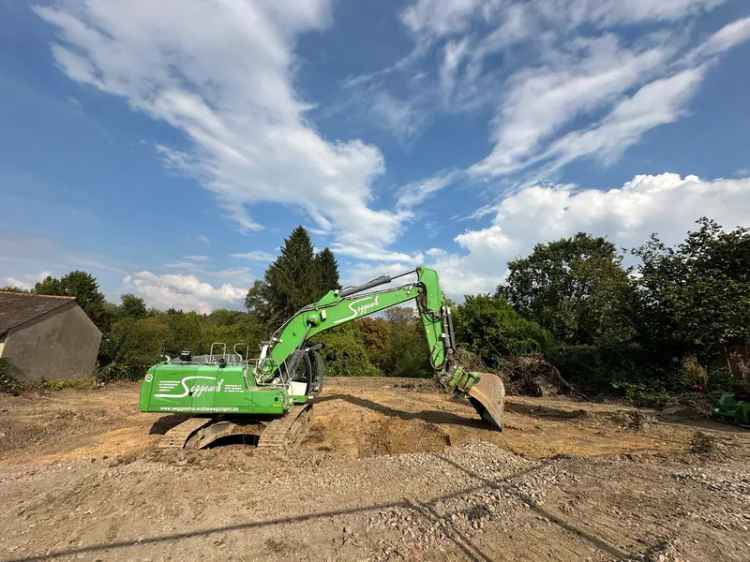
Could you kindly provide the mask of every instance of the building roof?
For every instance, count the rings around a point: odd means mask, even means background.
[[[48,314],[59,309],[67,308],[70,304],[75,302],[75,297],[57,296],[51,296],[23,293],[0,291],[0,336],[6,334],[9,330]]]

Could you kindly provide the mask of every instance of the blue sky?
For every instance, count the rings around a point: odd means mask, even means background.
[[[447,292],[453,296],[491,290],[502,280],[508,260],[527,254],[535,244],[584,231],[606,236],[621,247],[634,247],[656,231],[669,242],[679,241],[699,216],[709,215],[727,227],[750,226],[750,4],[742,0],[412,0],[404,2],[286,1],[273,2],[103,1],[20,2],[0,0],[0,251],[0,284],[31,285],[41,276],[81,269],[94,273],[113,302],[124,292],[140,294],[150,305],[207,311],[219,307],[240,307],[247,287],[262,273],[285,236],[299,223],[309,228],[317,247],[330,246],[337,255],[344,281],[358,281],[424,263],[438,269]]]

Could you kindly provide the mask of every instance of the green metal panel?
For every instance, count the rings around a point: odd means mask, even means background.
[[[206,365],[170,363],[163,363],[150,368],[141,386],[140,410],[146,412],[182,412],[212,414],[217,413],[250,414],[283,414],[289,409],[291,401],[284,389],[276,387],[260,387],[253,385],[251,367]],[[245,383],[244,369],[248,369],[248,380],[251,386]]]

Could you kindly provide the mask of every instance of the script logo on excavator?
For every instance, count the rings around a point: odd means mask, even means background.
[[[221,392],[225,380],[221,379],[216,383],[216,377],[210,376],[190,376],[182,378],[180,381],[159,381],[159,393],[153,395],[157,398],[183,398],[191,395],[197,398],[208,392]],[[189,388],[188,381],[197,379],[213,381],[215,384],[194,384]],[[181,394],[176,394],[171,391],[179,387],[183,388]]]
[[[378,295],[374,295],[354,300],[348,304],[348,307],[351,312],[351,314],[334,322],[334,324],[337,324],[352,320],[359,317],[366,315],[368,311],[378,306],[379,304],[379,299]]]

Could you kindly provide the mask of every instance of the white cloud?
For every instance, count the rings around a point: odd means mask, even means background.
[[[423,203],[428,197],[452,184],[464,174],[460,171],[454,170],[440,172],[429,178],[407,184],[401,187],[398,192],[397,203],[397,208],[407,211]]]
[[[439,36],[459,33],[466,30],[475,11],[484,3],[480,0],[418,0],[406,8],[401,15],[403,23],[413,32]]]
[[[148,271],[142,271],[126,276],[123,280],[124,286],[144,298],[148,305],[161,309],[173,308],[208,313],[215,309],[224,307],[237,308],[241,305],[247,290],[227,283],[217,286],[202,281],[193,275],[180,275],[172,274],[158,275]]]
[[[231,254],[231,257],[252,261],[263,262],[269,262],[274,260],[275,256],[269,252],[261,251],[252,251],[248,252],[240,253],[235,253]]]
[[[549,158],[554,162],[529,176],[539,178],[581,156],[592,156],[608,164],[623,153],[613,148],[610,139],[622,139],[621,149],[638,142],[643,135],[655,127],[675,121],[687,113],[687,106],[705,74],[712,58],[750,38],[750,17],[730,23],[696,48],[688,49],[688,40],[696,34],[688,23],[676,31],[663,24],[697,16],[722,4],[725,0],[503,0],[479,2],[472,0],[416,0],[402,12],[402,21],[422,47],[422,62],[438,59],[434,69],[436,88],[440,91],[446,111],[470,111],[494,105],[495,117],[490,126],[490,153],[467,169],[474,178],[484,180],[516,174]],[[647,30],[640,29],[637,41],[621,30],[626,25],[651,23]],[[668,96],[653,107],[645,102],[660,90]],[[500,67],[488,63],[493,55],[501,55],[503,63]],[[670,90],[681,82],[687,91]],[[424,182],[442,180],[439,173]],[[413,186],[409,186],[416,197],[421,192]],[[426,195],[419,198],[411,208],[425,199]]]
[[[694,229],[694,220],[706,215],[728,229],[740,226],[750,226],[750,178],[703,180],[695,176],[682,177],[671,172],[658,175],[639,175],[621,187],[605,190],[534,186],[526,188],[502,200],[497,206],[493,224],[484,229],[468,230],[455,238],[456,243],[465,250],[465,254],[451,254],[437,257],[427,263],[439,270],[445,291],[452,296],[493,290],[504,279],[508,261],[528,254],[536,243],[542,243],[573,235],[581,231],[609,238],[617,247],[634,248],[646,241],[652,233],[657,233],[669,245],[683,240],[688,230]]]
[[[708,57],[719,54],[740,44],[750,39],[750,16],[733,22],[725,26],[711,36],[704,44],[699,47],[693,55],[697,57]]]
[[[604,118],[587,128],[571,131],[551,143],[547,149],[527,157],[524,161],[492,160],[497,153],[502,160],[503,152],[499,143],[488,158],[473,167],[475,173],[499,174],[523,168],[541,161],[551,159],[551,163],[546,166],[544,173],[560,168],[581,157],[594,157],[607,164],[619,159],[627,148],[637,143],[645,133],[656,127],[675,122],[687,113],[687,107],[718,55],[744,41],[750,39],[750,18],[728,24],[674,65],[683,70],[647,83],[630,96],[622,98]]]
[[[696,91],[704,76],[706,68],[701,67],[683,71],[667,78],[656,80],[639,89],[634,95],[621,101],[601,122],[587,130],[571,132],[554,142],[548,151],[541,155],[540,159],[552,157],[554,161],[553,167],[558,168],[576,159],[586,156],[595,156],[605,162],[617,159],[629,147],[638,142],[644,133],[658,126],[674,122],[687,112],[685,107]]]
[[[20,278],[11,276],[2,278],[0,282],[0,287],[14,287],[19,289],[28,290],[32,289],[36,283],[41,281],[52,274],[48,271],[44,271],[36,274],[25,274],[20,276]]]
[[[494,145],[489,155],[470,169],[474,174],[496,176],[516,171],[535,155],[543,141],[579,115],[589,113],[615,101],[629,88],[643,81],[671,57],[671,48],[659,46],[636,52],[621,47],[616,37],[609,35],[601,38],[577,41],[576,51],[570,55],[559,57],[553,63],[539,68],[523,69],[510,78],[506,85],[508,92],[501,105],[496,121],[497,126],[493,134]]]
[[[564,20],[570,25],[576,26],[588,23],[602,27],[660,21],[672,21],[681,19],[713,9],[727,0],[565,0],[537,0],[533,5],[543,16],[557,21]]]
[[[385,91],[379,91],[374,94],[369,107],[375,122],[382,128],[399,138],[407,139],[415,134],[426,116],[410,102],[396,97]]]
[[[247,211],[254,202],[267,201],[302,207],[318,225],[346,244],[355,246],[365,240],[382,248],[395,240],[403,217],[386,210],[371,209],[372,182],[385,168],[380,150],[357,140],[327,141],[309,124],[304,112],[309,108],[293,90],[295,37],[303,32],[323,29],[330,22],[330,3],[325,0],[310,1],[205,3],[168,0],[157,2],[142,0],[125,3],[102,2],[68,2],[50,7],[36,7],[35,12],[60,32],[52,51],[59,66],[72,79],[126,99],[132,108],[183,131],[190,142],[189,150],[161,146],[159,150],[166,163],[195,176],[242,229],[253,230],[262,227]]]
[[[708,11],[722,4],[727,0],[516,0],[416,0],[401,13],[403,24],[413,33],[430,38],[456,35],[468,30],[474,18],[487,23],[502,24],[513,18],[519,18],[521,14],[512,12],[519,9],[524,11],[524,17],[543,19],[558,26],[576,27],[586,24],[602,27],[660,21],[673,21]]]
[[[456,81],[456,74],[465,57],[468,55],[469,45],[469,41],[467,37],[460,40],[454,41],[449,41],[445,46],[443,50],[443,59],[439,73],[444,103],[449,104],[452,97]]]
[[[423,256],[420,252],[412,255],[401,252],[382,250],[375,247],[359,246],[352,246],[335,243],[329,248],[337,255],[352,257],[361,260],[380,262],[396,262],[416,265],[422,262]]]

